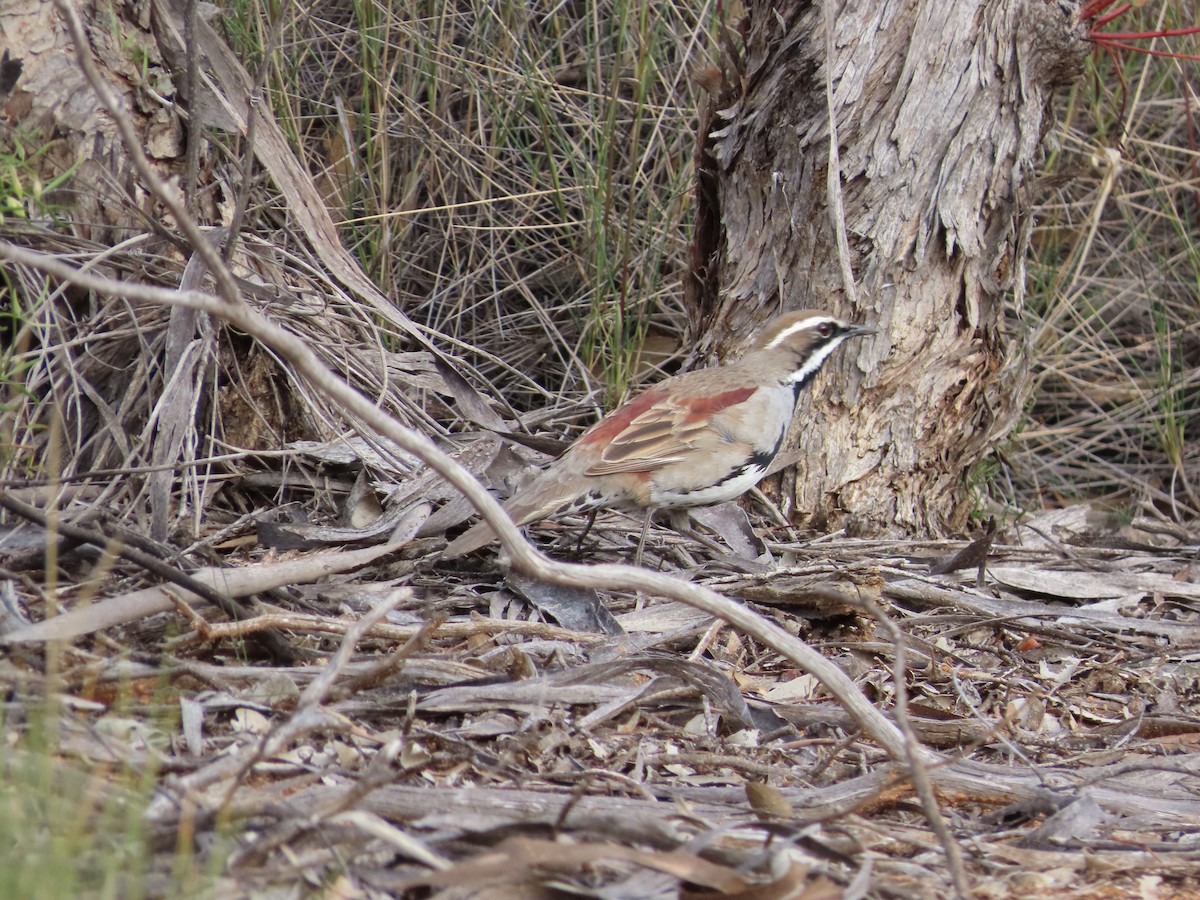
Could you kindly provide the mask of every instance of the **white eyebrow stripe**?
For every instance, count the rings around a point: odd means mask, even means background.
[[[764,349],[772,349],[791,336],[801,331],[809,330],[825,323],[831,323],[835,321],[828,317],[814,316],[791,325],[773,338],[769,343],[765,345]]]

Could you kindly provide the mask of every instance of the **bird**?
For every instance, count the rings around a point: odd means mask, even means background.
[[[653,385],[594,424],[528,484],[518,489],[503,507],[518,527],[550,516],[597,511],[603,507],[645,511],[638,561],[652,514],[658,509],[684,509],[732,500],[759,483],[785,442],[800,394],[834,352],[847,339],[876,332],[873,327],[852,324],[814,309],[781,314],[762,329],[748,351],[733,363],[677,374]],[[496,537],[490,525],[480,521],[446,546],[442,558],[455,559],[482,547]]]

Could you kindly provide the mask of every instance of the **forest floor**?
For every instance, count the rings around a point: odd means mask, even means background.
[[[137,548],[155,560],[154,547],[100,517],[65,534],[28,523],[5,531],[4,552],[8,748],[1,791],[12,804],[5,828],[22,853],[78,890],[106,884],[118,895],[292,896],[316,889],[354,896],[527,897],[726,897],[945,896],[956,865],[975,896],[1183,897],[1200,889],[1197,616],[1200,591],[1194,538],[1145,516],[1124,525],[1083,504],[1034,516],[970,543],[857,540],[837,535],[806,539],[731,504],[704,513],[703,540],[655,527],[644,564],[718,592],[822,653],[916,745],[891,753],[793,659],[686,603],[635,594],[552,586],[496,567],[495,547],[449,566],[438,561],[441,538],[410,539],[429,509],[348,526],[284,523],[262,504],[234,521],[206,520],[198,548],[221,564],[189,575],[232,599],[259,594],[232,619],[180,584],[116,555]],[[601,516],[582,553],[589,561],[630,559],[638,524],[614,514]],[[290,470],[293,492],[349,496],[355,469],[315,463]],[[572,554],[579,529],[557,521],[534,532]],[[60,581],[50,592],[36,570],[52,546]],[[223,490],[263,490],[264,471]],[[66,813],[72,828],[65,842],[51,823]]]

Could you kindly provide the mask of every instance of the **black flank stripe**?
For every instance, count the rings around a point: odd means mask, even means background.
[[[780,434],[773,448],[765,451],[757,451],[749,458],[747,466],[743,466],[739,471],[743,472],[750,467],[755,467],[764,470],[768,468],[780,450],[787,432],[786,427]]]

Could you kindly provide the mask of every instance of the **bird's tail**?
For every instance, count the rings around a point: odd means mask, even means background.
[[[470,553],[486,545],[495,537],[495,531],[485,522],[480,522],[473,526],[449,544],[442,553],[442,559],[453,559]]]
[[[588,486],[581,478],[563,477],[561,473],[543,472],[528,485],[519,489],[505,505],[505,509],[514,523],[519,526],[540,520],[566,507],[572,507],[587,494]],[[479,522],[449,544],[443,552],[442,559],[452,559],[465,555],[486,545],[495,538],[495,531],[485,522]]]

